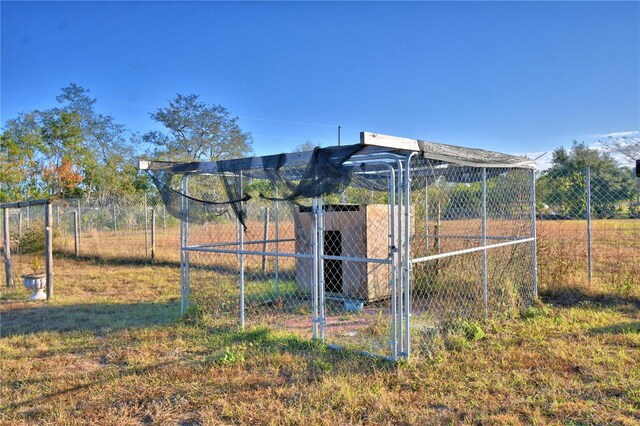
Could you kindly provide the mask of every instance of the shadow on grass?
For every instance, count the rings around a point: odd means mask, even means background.
[[[67,305],[37,305],[2,312],[2,325],[0,329],[0,337],[6,337],[16,335],[49,332],[90,331],[100,334],[112,330],[126,328],[136,328],[168,324],[176,321],[179,317],[179,302],[156,303],[147,302],[141,303],[94,303]]]
[[[13,402],[2,407],[0,407],[0,412],[9,410],[13,410],[25,406],[29,406],[35,403],[41,403],[50,399],[67,394],[72,393],[86,389],[112,381],[117,377],[118,378],[134,375],[146,374],[169,366],[178,362],[176,361],[168,361],[154,365],[142,367],[133,367],[121,370],[117,376],[105,377],[104,376],[100,379],[61,390],[41,395],[31,398],[16,402]],[[101,373],[97,373],[96,376]]]
[[[246,331],[238,331],[236,326],[226,325],[208,329],[210,332],[218,334],[221,338],[215,346],[203,351],[189,352],[186,358],[167,361],[144,367],[118,367],[117,374],[106,374],[102,371],[92,373],[88,382],[60,390],[13,402],[1,407],[0,411],[13,410],[48,401],[54,398],[78,392],[134,375],[147,375],[151,373],[174,368],[187,369],[196,369],[221,368],[225,364],[257,360],[270,354],[287,353],[300,357],[304,371],[302,375],[295,373],[296,363],[280,367],[280,374],[289,382],[293,383],[301,381],[317,381],[328,375],[339,376],[355,372],[365,375],[378,371],[392,371],[398,368],[398,364],[363,355],[355,351],[347,350],[336,351],[328,348],[323,344],[289,333],[275,332],[265,327],[260,327]],[[38,383],[44,379],[32,379],[7,382],[9,386],[21,386],[31,383]],[[251,386],[254,391],[257,386],[266,388],[279,385],[275,382]],[[235,352],[246,351],[246,355],[237,358],[229,356]]]
[[[604,307],[613,307],[627,305],[631,305],[640,310],[640,298],[633,296],[627,296],[603,293],[594,293],[590,292],[586,289],[578,287],[564,287],[558,289],[541,291],[539,294],[541,300],[546,303],[550,303],[556,306],[563,307],[567,307],[576,305],[587,302],[595,304]]]
[[[628,323],[623,323],[605,327],[599,327],[591,329],[591,332],[595,334],[623,334],[640,333],[640,322],[632,322]]]
[[[225,336],[225,345],[244,345],[251,344],[262,352],[285,352],[306,357],[310,370],[317,369],[317,373],[358,371],[389,370],[397,369],[397,364],[381,357],[371,355],[356,348],[332,349],[320,341],[310,339],[291,333],[274,331],[266,327],[256,327],[256,328],[244,331],[228,332]]]

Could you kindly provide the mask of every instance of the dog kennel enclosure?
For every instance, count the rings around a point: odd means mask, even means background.
[[[531,304],[536,296],[535,189],[534,165],[530,159],[494,152],[363,132],[359,144],[268,156],[193,163],[141,162],[139,167],[150,174],[171,214],[181,219],[181,312],[186,312],[193,305],[211,321],[237,320],[240,326],[266,326],[319,340],[334,348],[345,347],[393,360],[428,355],[435,336],[457,321],[513,315]]]

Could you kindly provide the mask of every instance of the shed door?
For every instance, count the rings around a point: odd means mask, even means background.
[[[343,289],[343,260],[325,259],[324,262],[324,280],[325,292],[330,293],[342,293]],[[324,232],[324,240],[323,249],[325,255],[336,256],[342,256],[342,241],[341,232],[328,230]]]

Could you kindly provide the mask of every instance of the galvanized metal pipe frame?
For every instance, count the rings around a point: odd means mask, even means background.
[[[531,170],[530,198],[531,208],[531,237],[533,238],[532,249],[532,258],[533,280],[533,294],[534,298],[538,298],[537,273],[537,229],[536,222],[537,218],[536,211],[536,185],[535,170]]]
[[[587,227],[587,247],[588,269],[588,281],[589,287],[591,287],[592,281],[592,264],[591,241],[592,232],[591,213],[591,172],[590,167],[586,167],[586,205]]]
[[[239,280],[239,289],[240,295],[239,299],[240,309],[240,326],[242,330],[244,330],[245,324],[245,281],[244,258],[244,233],[242,228],[240,226],[238,252],[240,273]],[[243,176],[241,170],[238,175],[239,194],[243,194]],[[241,201],[241,210],[244,205]]]
[[[487,251],[486,246],[487,240],[486,236],[487,232],[487,191],[486,168],[482,168],[482,199],[481,203],[482,213],[481,212],[482,220],[482,245],[486,248],[483,250],[482,269],[483,293],[484,311],[485,319],[488,319],[488,293],[487,270]]]
[[[486,168],[482,168],[482,236],[454,235],[438,236],[444,238],[482,239],[482,246],[417,258],[411,258],[410,238],[411,234],[411,160],[418,154],[414,152],[404,156],[396,154],[378,155],[366,161],[371,164],[380,163],[389,168],[389,202],[390,206],[389,241],[389,258],[375,258],[325,255],[323,251],[324,211],[321,197],[312,199],[312,253],[282,253],[279,248],[279,243],[295,239],[280,240],[278,231],[279,223],[277,203],[274,212],[276,238],[245,242],[243,232],[237,221],[237,241],[189,246],[188,222],[181,220],[181,266],[182,298],[188,299],[189,278],[189,261],[188,256],[190,251],[226,254],[236,254],[239,260],[240,326],[245,326],[244,285],[244,255],[274,256],[276,260],[276,295],[278,290],[278,261],[279,257],[313,258],[312,325],[314,339],[324,340],[326,325],[324,307],[324,260],[339,260],[386,264],[391,267],[391,304],[392,328],[391,357],[380,356],[394,361],[400,358],[410,359],[411,350],[411,268],[413,264],[480,251],[483,251],[483,288],[486,316],[488,313],[487,252],[491,249],[529,242],[533,242],[534,295],[537,295],[537,267],[535,233],[535,175],[532,170],[531,202],[532,206],[532,236],[527,238],[486,235]],[[266,244],[275,242],[275,251],[261,250],[246,250],[244,245]],[[181,202],[181,208],[188,217],[188,199]],[[187,195],[189,185],[184,177],[181,190]],[[188,300],[183,301],[180,308],[183,313],[188,305]],[[507,240],[499,243],[487,244],[487,240]],[[242,177],[240,172],[238,183],[242,192]],[[236,249],[224,249],[225,246],[237,246]],[[425,184],[425,199],[429,187]],[[337,344],[328,347],[341,348]],[[424,236],[429,238],[428,229]],[[425,200],[425,210],[429,206]]]

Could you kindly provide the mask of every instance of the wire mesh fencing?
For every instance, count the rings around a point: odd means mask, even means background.
[[[189,176],[181,189],[182,193],[222,200],[229,195],[225,185],[241,185],[233,191],[254,194],[250,200],[208,208],[205,220],[191,224],[172,215],[158,193],[101,199],[57,200],[52,206],[55,254],[103,259],[107,262],[156,262],[180,266],[184,311],[212,324],[264,325],[309,337],[316,337],[335,347],[347,347],[395,359],[411,352],[415,357],[433,353],[448,331],[465,322],[513,315],[534,301],[536,275],[533,266],[537,263],[537,284],[542,291],[596,291],[623,297],[637,293],[640,283],[640,201],[638,188],[614,189],[586,170],[569,178],[559,178],[535,191],[531,169],[469,167],[418,157],[369,162],[359,167],[348,184],[333,194],[291,202],[277,197],[285,190],[261,173],[229,176]],[[8,220],[14,281],[44,265],[44,206],[32,206],[8,210]],[[282,168],[281,173],[293,180],[302,175],[305,165]],[[187,215],[196,203],[179,196],[181,212]],[[537,227],[533,229],[533,198],[536,194]],[[243,223],[239,221],[236,209],[243,209]],[[537,233],[537,252],[533,241]]]
[[[183,310],[187,315],[194,314],[211,324],[236,319],[241,326],[263,325],[318,339],[332,347],[347,348],[394,359],[429,353],[429,339],[461,321],[512,315],[532,303],[535,294],[534,247],[533,171],[526,169],[470,167],[408,155],[364,156],[348,160],[354,171],[347,184],[338,191],[318,197],[287,199],[269,196],[268,189],[277,194],[279,185],[258,167],[224,174],[185,175],[182,179],[180,214],[184,219],[181,229],[181,271]],[[220,188],[227,185],[226,192],[246,196],[231,202],[226,213],[220,208],[214,224],[190,223],[190,205],[202,202],[191,196],[201,188]],[[299,179],[306,164],[279,167],[287,182]],[[225,194],[202,194],[215,201]],[[260,197],[251,196],[251,190],[260,190]]]
[[[45,266],[45,205],[37,205],[17,208],[6,209],[9,233],[8,237],[10,248],[10,272],[12,285],[18,285],[22,280],[22,276],[28,274],[36,274],[44,272]],[[6,279],[6,259],[2,264],[2,276]],[[3,253],[7,253],[4,249],[5,240],[3,237]]]
[[[624,183],[609,181],[587,168],[568,176],[560,176],[539,186],[538,199],[538,236],[539,278],[541,289],[551,292],[580,293],[593,291],[614,296],[629,296],[640,288],[640,179]]]
[[[123,197],[111,197],[103,199],[69,199],[55,200],[53,205],[54,235],[55,248],[58,253],[120,262],[139,261],[178,262],[179,236],[179,220],[169,215],[157,193],[147,195],[139,194]]]

